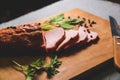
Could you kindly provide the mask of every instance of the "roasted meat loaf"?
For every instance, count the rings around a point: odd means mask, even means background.
[[[44,40],[42,32],[40,27],[40,23],[35,23],[37,24],[28,24],[17,26],[18,27],[13,26],[5,28],[0,30],[0,49],[9,49],[14,48],[19,49],[23,49],[27,48],[32,49],[40,49],[40,47],[44,44]]]

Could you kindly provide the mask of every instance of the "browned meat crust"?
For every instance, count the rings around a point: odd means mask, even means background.
[[[5,28],[0,30],[0,49],[15,48],[20,49],[24,48],[23,49],[27,48],[34,49],[40,49],[41,46],[44,42],[43,35],[40,27],[40,23],[37,23],[33,24],[28,24],[22,25],[15,27],[13,26]]]

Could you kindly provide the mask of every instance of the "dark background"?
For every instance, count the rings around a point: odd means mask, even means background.
[[[43,7],[51,4],[55,2],[59,1],[61,0],[0,0],[0,23],[5,22],[18,17],[27,13],[33,11],[37,9],[39,9]],[[107,1],[111,1],[116,3],[120,3],[120,0],[104,0]]]
[[[25,14],[27,13],[35,10],[43,7],[51,4],[57,1],[60,1],[58,0],[0,0],[0,23],[7,21],[8,21],[15,18]]]

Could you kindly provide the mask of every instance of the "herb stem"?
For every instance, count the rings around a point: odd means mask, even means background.
[[[48,65],[44,67],[43,64],[44,66],[45,62],[46,61],[39,59],[26,66],[24,66],[20,64],[13,60],[11,61],[20,68],[21,68],[26,77],[26,80],[33,80],[35,74],[37,74],[37,71],[45,71],[47,74],[48,78],[49,78],[58,73],[59,73],[59,71],[55,69],[58,68],[61,64],[63,62],[59,61],[58,60],[57,56],[53,57],[55,58],[52,58],[50,64],[48,64]]]

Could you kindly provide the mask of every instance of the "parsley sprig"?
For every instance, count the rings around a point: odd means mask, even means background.
[[[59,73],[59,71],[55,69],[58,68],[62,63],[60,60],[59,62],[57,56],[55,56],[55,57],[51,59],[51,63],[45,67],[45,71],[47,72],[49,78],[58,73]]]
[[[56,74],[60,72],[55,68],[58,68],[62,63],[60,60],[59,62],[57,57],[56,55],[53,59],[52,57],[50,64],[49,64],[46,66],[44,66],[45,62],[45,60],[39,59],[26,66],[20,64],[13,60],[12,61],[14,64],[18,66],[25,75],[26,76],[26,80],[33,80],[34,79],[34,75],[37,74],[37,71],[43,71],[47,73],[48,78],[50,78]]]

